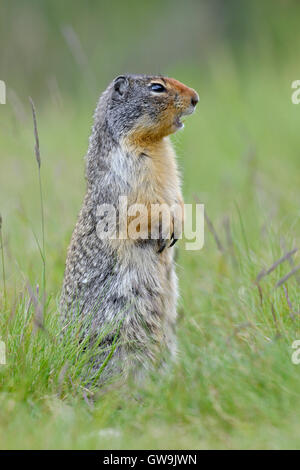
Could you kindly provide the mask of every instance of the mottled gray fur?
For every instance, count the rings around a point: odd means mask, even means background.
[[[86,168],[87,190],[68,251],[65,274],[61,298],[61,311],[66,324],[78,315],[91,318],[90,327],[82,334],[92,334],[96,338],[110,324],[111,330],[102,343],[110,346],[118,331],[118,344],[102,375],[104,380],[118,373],[126,376],[129,372],[139,376],[154,364],[161,363],[165,350],[174,355],[176,350],[174,330],[176,315],[177,282],[173,264],[173,248],[167,248],[163,255],[158,254],[158,242],[154,240],[147,240],[134,243],[128,243],[122,240],[117,242],[124,245],[120,253],[118,249],[118,244],[97,238],[96,228],[99,218],[97,214],[97,205],[105,203],[114,204],[117,208],[119,196],[128,195],[134,186],[137,172],[143,171],[144,159],[134,160],[120,146],[120,139],[129,132],[140,117],[146,114],[154,119],[158,110],[152,107],[146,85],[149,81],[149,77],[141,76],[125,76],[125,86],[121,79],[119,87],[126,86],[126,100],[121,101],[122,96],[116,86],[117,80],[111,83],[100,99],[95,112],[93,127],[86,159]],[[96,360],[94,369],[100,367],[108,354],[102,353]],[[158,104],[163,109],[164,103]]]

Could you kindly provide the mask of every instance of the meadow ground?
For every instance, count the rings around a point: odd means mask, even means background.
[[[41,105],[36,101],[42,163],[41,172],[45,214],[46,290],[45,314],[42,328],[38,299],[42,299],[42,261],[35,235],[42,245],[39,189],[30,104],[14,102],[1,107],[1,169],[0,176],[3,247],[6,283],[5,291],[1,277],[1,303],[0,334],[7,347],[7,365],[0,367],[0,445],[1,449],[24,448],[94,449],[139,448],[159,449],[202,448],[299,448],[299,420],[300,366],[292,363],[292,342],[300,337],[300,300],[299,279],[295,274],[277,288],[275,284],[300,263],[299,251],[287,258],[256,284],[257,275],[294,248],[300,248],[299,187],[299,133],[300,107],[291,103],[291,81],[296,78],[293,64],[277,69],[270,57],[268,63],[256,57],[239,67],[225,51],[204,71],[196,68],[167,70],[169,74],[199,90],[200,102],[196,114],[186,120],[185,129],[173,137],[184,181],[183,189],[186,202],[193,202],[195,194],[203,202],[220,242],[219,246],[206,223],[204,248],[200,252],[184,251],[184,241],[179,242],[177,263],[181,294],[178,324],[179,358],[171,374],[163,377],[153,375],[142,389],[134,387],[92,395],[80,382],[80,361],[77,346],[70,341],[63,348],[56,341],[60,329],[57,308],[67,247],[84,192],[83,163],[96,97],[53,100]]]

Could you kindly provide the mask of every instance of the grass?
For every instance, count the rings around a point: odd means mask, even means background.
[[[101,393],[94,388],[89,392],[79,378],[85,361],[79,359],[80,346],[71,334],[63,344],[58,341],[60,325],[57,307],[63,274],[66,250],[84,192],[83,165],[94,102],[78,99],[73,102],[65,101],[60,111],[52,103],[40,109],[36,101],[42,156],[41,170],[43,181],[47,293],[44,306],[40,285],[43,279],[44,267],[33,231],[41,241],[39,185],[36,174],[30,105],[26,107],[26,120],[13,113],[9,106],[1,107],[1,205],[6,284],[1,301],[0,336],[6,342],[8,364],[0,367],[0,447],[4,449],[21,448],[61,448],[84,449],[149,448],[153,449],[186,448],[266,448],[270,449],[299,448],[298,432],[300,413],[298,403],[300,390],[299,367],[291,362],[292,342],[300,336],[300,290],[296,272],[281,285],[275,285],[299,264],[299,251],[285,257],[289,251],[299,247],[299,128],[300,108],[290,103],[290,83],[295,78],[288,63],[274,75],[271,63],[253,61],[240,67],[226,54],[200,70],[175,68],[166,72],[197,88],[201,96],[198,112],[186,121],[186,129],[173,138],[184,177],[185,202],[193,202],[195,194],[206,206],[205,246],[199,253],[185,251],[183,242],[179,243],[178,270],[181,291],[178,326],[179,358],[169,376],[152,376],[140,389],[130,383],[127,388]],[[256,277],[265,270],[258,283]],[[283,256],[283,261],[273,266]]]

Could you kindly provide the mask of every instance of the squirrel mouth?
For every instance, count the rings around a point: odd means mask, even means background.
[[[177,129],[180,129],[184,127],[184,123],[181,121],[182,117],[188,116],[189,115],[193,113],[195,108],[193,107],[189,107],[189,108],[182,112],[176,117],[174,121],[174,125],[175,125]]]
[[[177,116],[174,121],[175,126],[179,129],[184,127],[184,123],[181,120],[181,116]]]

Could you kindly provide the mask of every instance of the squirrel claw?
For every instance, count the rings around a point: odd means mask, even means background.
[[[158,242],[159,248],[157,252],[158,254],[162,253],[164,249],[165,249],[167,245],[166,240],[162,239],[159,239]]]
[[[169,248],[170,248],[175,245],[175,243],[179,240],[176,238],[174,238],[173,234],[171,238],[172,239],[173,239],[169,246]]]

